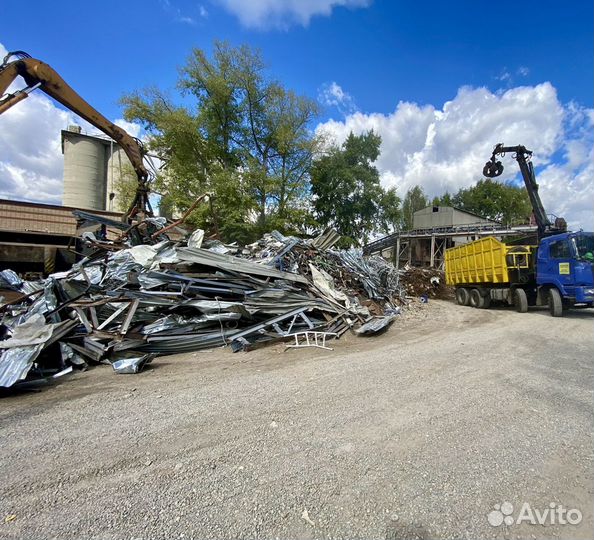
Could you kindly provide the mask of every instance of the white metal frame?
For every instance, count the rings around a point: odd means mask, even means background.
[[[286,349],[291,348],[295,348],[314,347],[329,350],[333,350],[333,348],[326,346],[326,339],[328,336],[335,337],[339,335],[331,332],[307,331],[302,331],[289,335],[295,338],[295,343],[286,346]],[[303,338],[300,343],[299,338]]]

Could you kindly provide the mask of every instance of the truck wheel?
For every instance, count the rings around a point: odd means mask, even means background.
[[[479,290],[475,288],[470,291],[470,296],[469,303],[472,307],[481,309],[484,305],[483,297],[481,295]]]
[[[457,288],[455,294],[456,294],[456,298],[458,305],[466,306],[469,304],[470,296],[468,291],[466,288],[460,287],[461,288]]]
[[[489,309],[491,301],[490,294],[484,296],[479,289],[472,289],[470,292],[470,306],[480,309]]]
[[[549,290],[548,297],[548,304],[550,312],[553,317],[559,317],[563,315],[563,305],[560,293],[557,289],[553,287]]]
[[[528,302],[526,293],[524,289],[518,288],[514,290],[514,303],[516,310],[520,313],[526,313],[528,310]]]

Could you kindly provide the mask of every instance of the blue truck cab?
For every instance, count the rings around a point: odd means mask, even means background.
[[[548,304],[554,317],[561,315],[562,311],[576,305],[587,307],[592,307],[594,303],[594,232],[568,232],[543,238],[540,242],[537,250],[536,265],[536,277],[538,292],[539,304]]]

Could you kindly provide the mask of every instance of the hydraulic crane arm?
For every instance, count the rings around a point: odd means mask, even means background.
[[[528,195],[530,200],[537,225],[539,238],[552,233],[561,232],[566,230],[566,223],[562,218],[558,218],[553,226],[546,213],[538,192],[539,187],[535,177],[534,168],[531,160],[532,152],[521,145],[513,146],[504,146],[503,143],[498,143],[494,149],[491,158],[485,165],[483,169],[483,174],[487,177],[493,178],[501,175],[504,169],[502,163],[496,159],[497,155],[502,157],[508,152],[513,154],[513,158],[517,160]]]
[[[151,216],[152,211],[148,198],[148,184],[149,174],[144,164],[144,151],[141,142],[127,133],[127,132],[110,121],[92,107],[66,83],[56,71],[47,64],[31,57],[22,51],[17,51],[6,55],[0,69],[0,115],[17,103],[28,97],[29,93],[38,88],[106,134],[119,144],[128,157],[134,169],[138,179],[138,185],[135,199],[127,214],[130,218],[140,211]],[[24,79],[27,87],[12,94],[5,94],[8,87],[19,75]],[[10,61],[11,57],[17,57],[17,60]]]

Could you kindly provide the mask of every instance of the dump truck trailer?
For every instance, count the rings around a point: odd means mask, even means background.
[[[552,316],[560,316],[568,309],[574,307],[592,307],[594,302],[593,256],[594,248],[594,234],[581,232],[563,233],[543,238],[538,245],[508,245],[492,237],[483,238],[470,243],[448,249],[445,255],[445,269],[447,285],[455,287],[457,304],[487,309],[493,300],[516,306],[518,312],[526,312],[531,305],[548,305]]]

